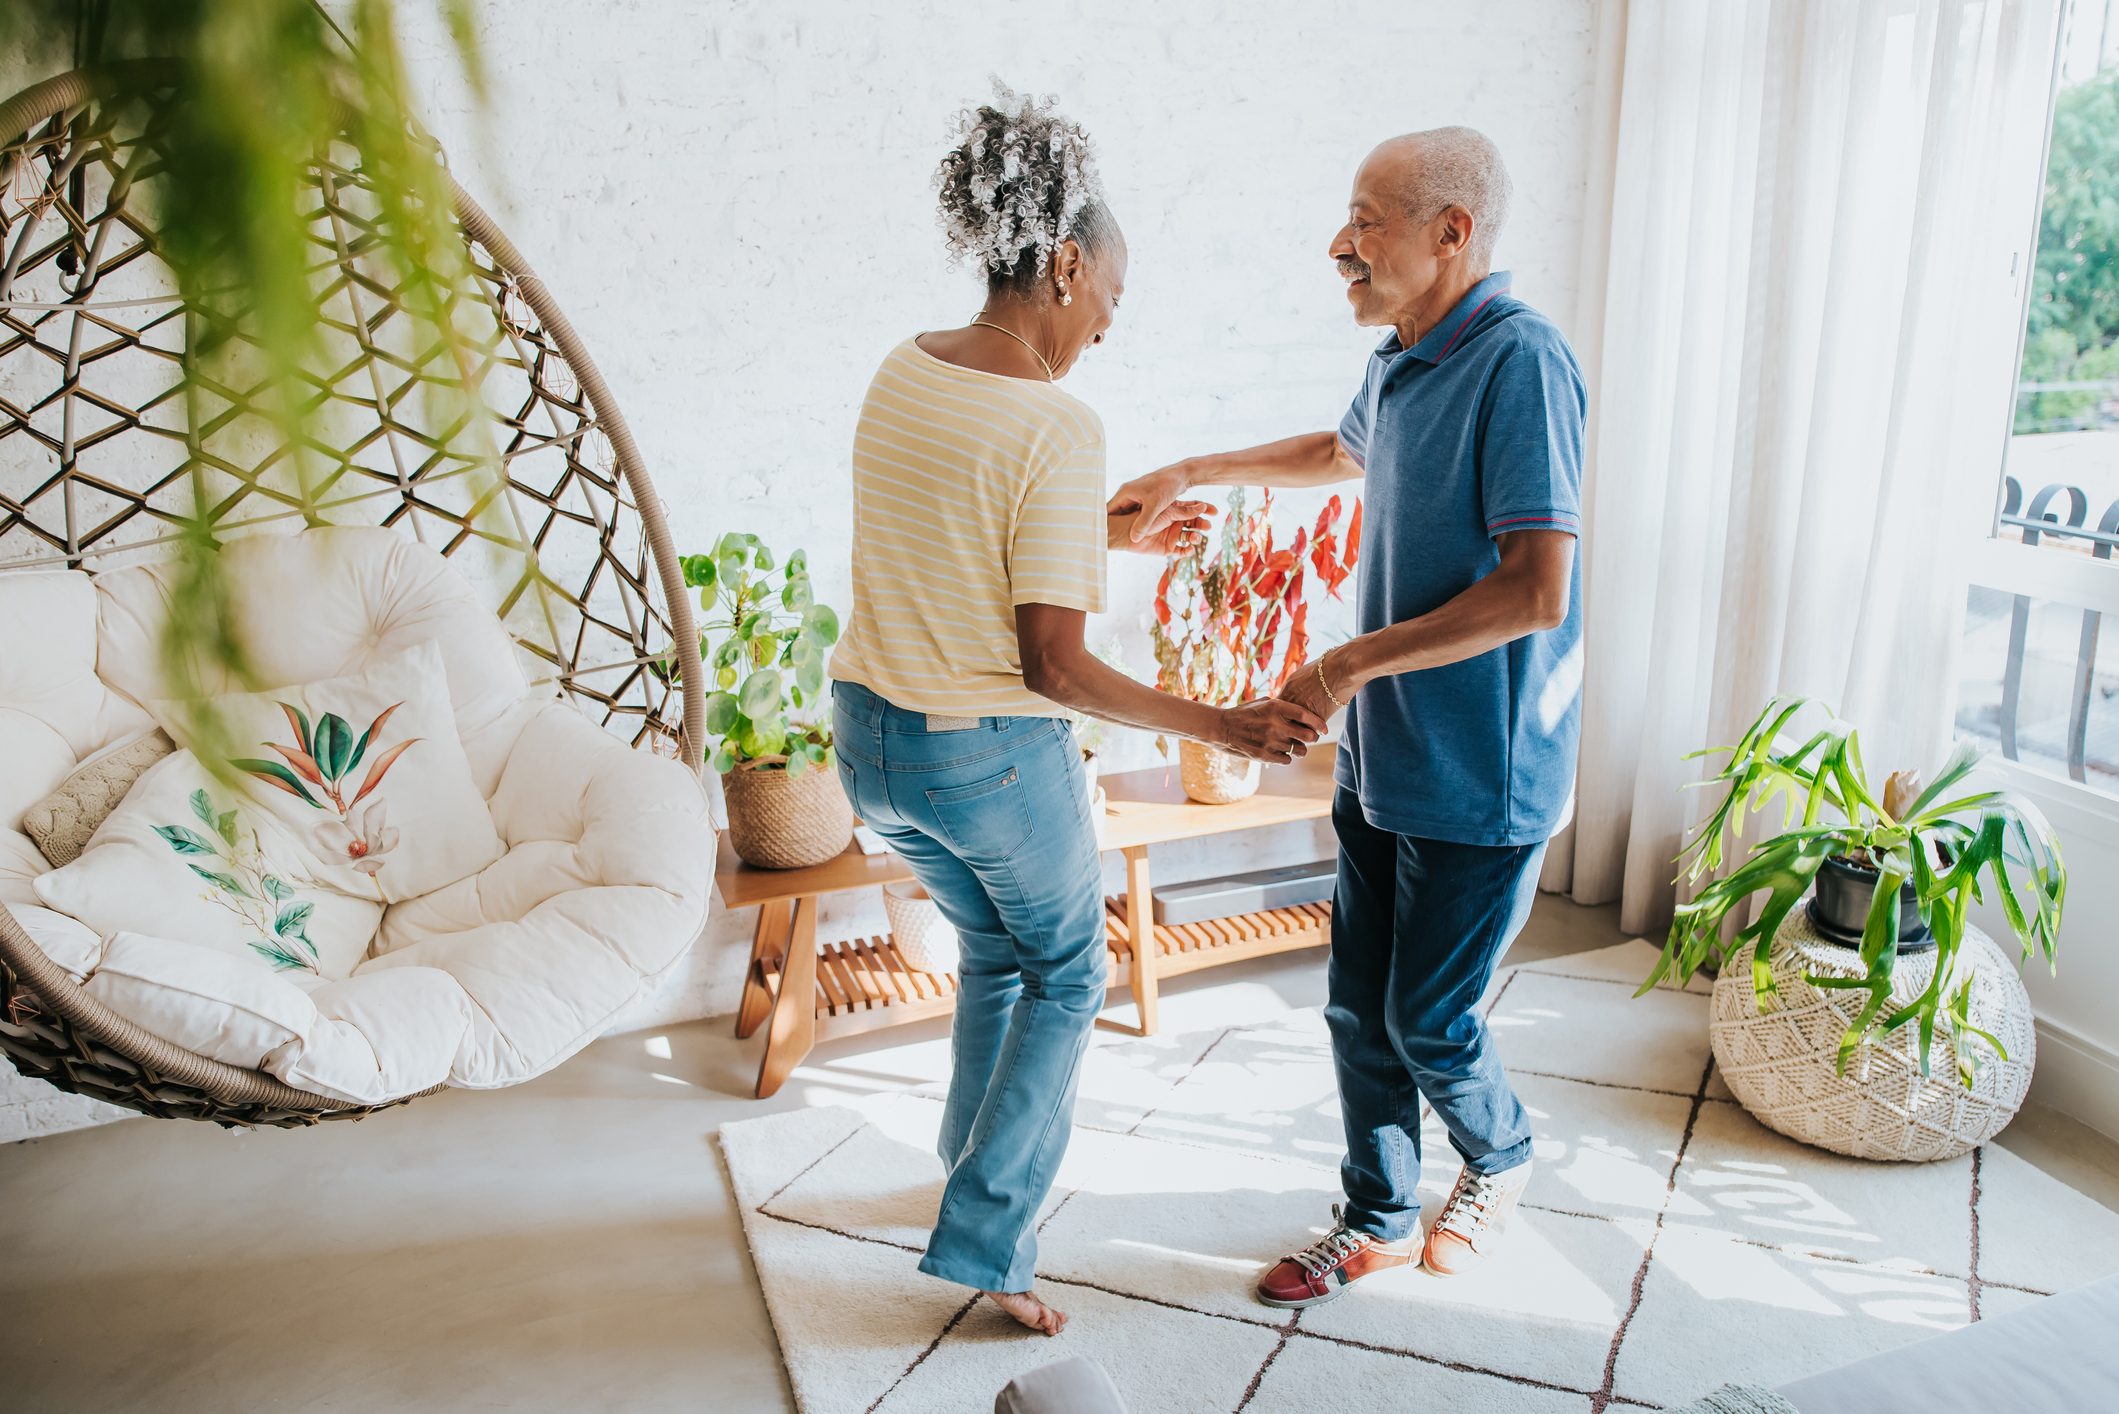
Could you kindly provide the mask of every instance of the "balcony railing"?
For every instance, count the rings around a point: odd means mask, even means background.
[[[2008,625],[1997,710],[1988,724],[1960,713],[1960,727],[1993,740],[2007,760],[2052,762],[2056,755],[2071,780],[2119,791],[2119,720],[2102,721],[2097,708],[2119,691],[2119,676],[2097,671],[2105,610],[2090,605],[2071,610],[2081,617],[2071,645],[2054,619],[2071,609],[2027,593],[1986,590],[1986,595],[2006,594]],[[2026,502],[2022,484],[2013,474],[2004,477],[1998,520],[1999,538],[2096,561],[2112,561],[2119,550],[2119,498],[2104,506],[2092,522],[2090,495],[2080,486],[2056,483],[2043,486]],[[2072,656],[2065,726],[2057,743],[2051,738],[2050,698],[2026,705],[2026,663]],[[2046,726],[2035,743],[2028,739],[2035,726]],[[1980,589],[1974,588],[1975,629]]]

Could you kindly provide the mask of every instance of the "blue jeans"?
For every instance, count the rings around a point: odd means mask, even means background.
[[[1084,765],[1070,725],[1049,717],[984,717],[961,729],[935,731],[926,715],[899,709],[859,684],[839,683],[833,687],[835,745],[841,779],[857,812],[906,862],[959,934],[961,957],[953,1030],[952,1072],[937,1147],[948,1176],[921,1271],[983,1291],[1027,1291],[1036,1265],[1034,1221],[1070,1139],[1077,1074],[1102,1002],[1108,969],[1101,872]]]
[[[1399,835],[1368,823],[1353,792],[1341,787],[1334,800],[1333,819],[1340,844],[1326,1006],[1347,1143],[1341,1171],[1348,1226],[1395,1242],[1417,1229],[1421,1099],[1424,1095],[1446,1128],[1451,1144],[1475,1173],[1499,1173],[1531,1158],[1530,1123],[1493,1048],[1478,1004],[1498,960],[1528,918],[1545,845],[1481,846]]]

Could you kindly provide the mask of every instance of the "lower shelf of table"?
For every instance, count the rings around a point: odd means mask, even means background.
[[[814,1018],[819,1039],[904,1024],[953,1011],[958,982],[954,974],[922,972],[907,965],[890,935],[819,944]],[[1329,936],[1330,905],[1317,903],[1181,925],[1154,927],[1153,976],[1163,979],[1214,966],[1326,943]],[[1109,986],[1130,985],[1133,954],[1123,896],[1105,900],[1106,941],[1110,959]],[[776,1000],[781,983],[781,961],[769,958],[762,965],[764,979]]]

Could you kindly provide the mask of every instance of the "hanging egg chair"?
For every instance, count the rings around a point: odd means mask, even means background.
[[[671,647],[698,641],[661,503],[612,393],[543,283],[483,209],[449,183],[474,277],[455,314],[478,354],[472,379],[496,429],[482,453],[465,450],[425,395],[446,374],[371,238],[382,208],[350,143],[319,154],[307,173],[306,211],[325,356],[304,374],[323,405],[292,450],[242,387],[186,388],[187,346],[201,324],[177,297],[157,231],[157,112],[181,100],[173,68],[145,61],[53,77],[0,104],[0,637],[0,940],[0,1049],[25,1076],[153,1116],[288,1127],[362,1116],[442,1087],[515,1084],[585,1045],[683,955],[704,921],[714,843],[699,777],[705,711],[696,673],[669,673]],[[437,644],[462,745],[506,853],[472,880],[385,912],[379,950],[344,986],[393,961],[363,996],[417,994],[427,1040],[416,1063],[393,1059],[392,1014],[314,993],[315,1036],[374,1051],[378,1077],[294,1086],[288,1067],[230,1061],[217,1032],[181,1044],[112,1007],[95,959],[54,956],[56,920],[34,888],[49,865],[16,824],[25,806],[127,732],[146,729],[158,679],[156,615],[171,594],[170,546],[202,520],[219,546],[256,682],[266,688],[356,669],[409,642]]]

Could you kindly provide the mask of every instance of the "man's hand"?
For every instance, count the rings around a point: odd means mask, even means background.
[[[1303,663],[1291,673],[1278,694],[1280,699],[1296,704],[1323,720],[1328,720],[1350,702],[1357,685],[1346,674],[1342,661],[1335,658],[1332,650]],[[1330,688],[1330,697],[1325,691],[1327,683]]]
[[[1203,544],[1216,508],[1209,502],[1179,499],[1165,509],[1165,526],[1143,538],[1135,536],[1135,528],[1142,514],[1139,510],[1123,511],[1107,509],[1107,546],[1113,550],[1127,550],[1154,555],[1172,556],[1187,552]]]
[[[1151,540],[1169,526],[1173,520],[1187,518],[1182,506],[1200,504],[1181,499],[1194,483],[1185,463],[1175,463],[1134,479],[1120,487],[1107,504],[1107,516],[1130,515],[1134,517],[1130,535],[1137,543]]]

